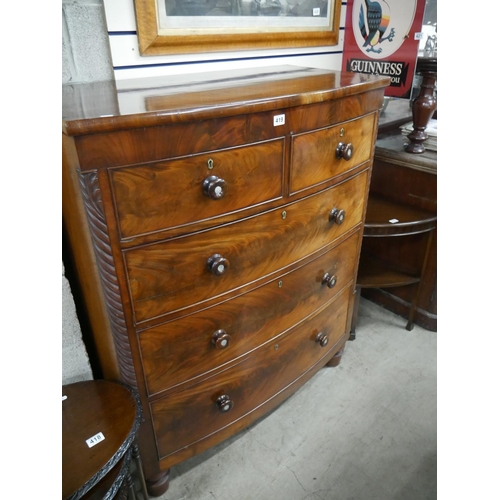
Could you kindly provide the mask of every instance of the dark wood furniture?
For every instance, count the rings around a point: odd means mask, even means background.
[[[106,500],[114,498],[120,493],[120,498],[136,498],[130,467],[133,458],[137,473],[142,481],[143,498],[147,500],[148,496],[146,491],[140,456],[135,440],[140,424],[142,413],[139,399],[129,389],[118,383],[101,380],[92,380],[62,386],[62,500]]]
[[[425,142],[428,138],[426,131],[427,126],[437,107],[437,100],[435,96],[435,92],[437,77],[437,58],[433,57],[419,57],[417,61],[416,72],[420,74],[422,78],[419,94],[412,102],[412,112],[413,130],[408,136],[409,141],[404,148],[407,153],[420,154],[426,152]]]
[[[385,116],[381,117],[378,136],[375,149],[367,217],[361,254],[358,284],[362,287],[359,294],[403,317],[409,318],[408,327],[413,323],[432,331],[437,331],[437,153],[429,150],[417,155],[405,151],[405,142],[398,127],[412,120],[408,101],[390,102]],[[415,233],[393,237],[374,237],[378,223],[385,221],[385,230],[397,234],[401,227],[388,222],[392,215],[399,220],[414,221],[406,227],[415,229]],[[355,309],[353,318],[351,338],[354,339],[357,313]],[[386,271],[390,268],[396,274],[384,276],[380,267],[381,262]],[[385,207],[388,213],[377,212],[377,200],[379,208]]]
[[[384,289],[396,287],[412,286],[412,293],[406,329],[412,331],[415,312],[423,286],[422,277],[423,272],[427,267],[437,220],[436,214],[401,203],[395,202],[390,199],[370,192],[369,196],[357,282],[357,291],[351,330],[351,340],[355,337],[356,320],[357,316],[361,289],[366,288]],[[418,254],[418,258],[410,260],[403,252],[405,242],[393,240],[393,238],[411,240],[413,254]],[[415,235],[419,241],[414,240]],[[423,240],[419,235],[424,235]]]
[[[106,84],[72,86],[66,93],[63,116],[63,215],[79,285],[100,365],[106,379],[120,380],[135,388],[141,398],[145,419],[138,436],[150,495],[160,495],[167,489],[169,468],[237,433],[281,403],[325,365],[337,366],[349,335],[356,276],[379,111],[389,78],[293,67],[260,70],[248,75],[209,74],[204,85],[160,87],[157,81],[121,92]]]

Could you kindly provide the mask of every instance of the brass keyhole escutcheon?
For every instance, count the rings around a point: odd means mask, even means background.
[[[210,158],[207,162],[207,166],[209,170],[213,169],[214,165],[213,163],[213,159]]]
[[[340,130],[340,137],[343,137],[345,133],[345,129],[342,127]]]
[[[278,286],[280,289],[283,285],[283,283],[281,279],[278,283]]]
[[[279,344],[275,344],[274,349],[277,351],[279,347]]]
[[[286,219],[287,213],[286,211],[282,211],[281,216],[282,214],[282,218],[283,220]]]

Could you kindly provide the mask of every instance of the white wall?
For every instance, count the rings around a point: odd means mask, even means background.
[[[206,53],[159,56],[141,56],[139,50],[133,0],[104,0],[104,5],[106,16],[111,54],[115,77],[117,81],[129,78],[137,78],[145,76],[160,76],[219,70],[281,65],[289,64],[337,70],[341,69],[346,7],[346,2],[343,2],[341,11],[339,43],[335,46],[292,49]]]

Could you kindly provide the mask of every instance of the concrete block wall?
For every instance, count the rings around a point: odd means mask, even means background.
[[[103,2],[102,0],[62,0],[62,83],[79,83],[112,80],[114,76],[111,59]]]
[[[80,325],[76,314],[76,310],[70,285],[64,273],[64,266],[63,264],[62,275],[62,376],[62,383],[66,384],[93,379],[93,375],[85,346],[82,340],[82,335]]]
[[[112,80],[114,76],[111,59],[103,4],[102,0],[62,0],[62,85],[70,84]],[[80,381],[92,379],[93,377],[86,348],[82,340],[82,334],[76,311],[70,284],[65,275],[63,262],[62,277],[62,385]]]

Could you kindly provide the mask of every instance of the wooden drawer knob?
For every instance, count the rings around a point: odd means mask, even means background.
[[[348,144],[340,143],[339,143],[336,149],[336,158],[339,159],[343,159],[347,161],[348,161],[352,158],[354,151],[354,149],[352,143],[346,143]]]
[[[207,268],[213,275],[217,276],[221,276],[226,272],[229,267],[229,261],[223,257],[219,254],[213,254],[207,261]]]
[[[222,413],[226,413],[230,411],[233,407],[233,403],[230,398],[226,395],[222,395],[217,399],[216,403],[220,412]]]
[[[231,336],[224,330],[220,329],[213,333],[212,338],[212,342],[214,345],[216,349],[224,349],[228,347],[231,341]]]
[[[328,335],[322,332],[320,332],[316,337],[316,342],[318,342],[319,343],[321,347],[326,347],[326,346],[328,343]]]
[[[203,190],[204,194],[214,200],[222,199],[226,193],[227,187],[226,182],[222,179],[218,177],[213,175],[206,178],[203,183]]]
[[[331,275],[328,273],[326,273],[323,278],[322,283],[322,284],[326,284],[329,288],[333,288],[336,285],[337,281],[337,276],[335,275]]]
[[[333,208],[330,213],[329,216],[329,221],[337,224],[340,225],[344,222],[345,216],[346,215],[344,210],[343,209]]]
[[[328,219],[329,221],[339,225],[339,227],[342,222],[344,222],[345,216],[345,210],[340,209],[342,208],[336,208],[336,207],[331,210],[329,216],[328,214]]]

